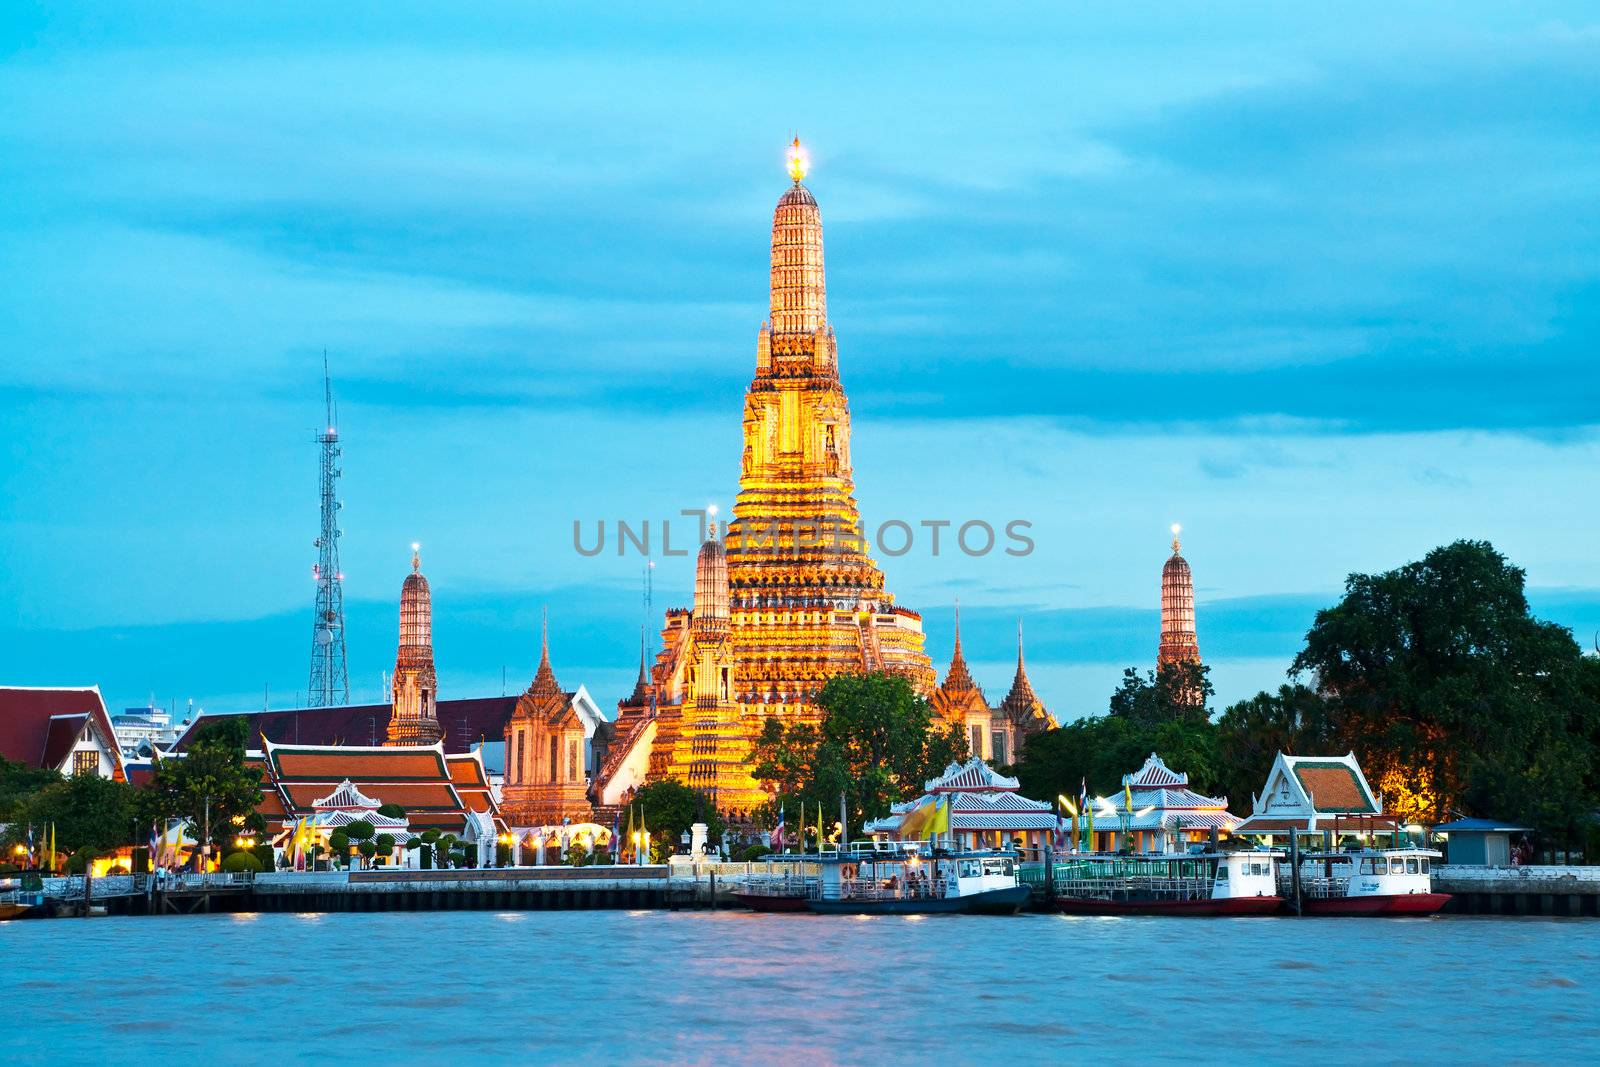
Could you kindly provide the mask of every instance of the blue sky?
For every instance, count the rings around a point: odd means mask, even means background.
[[[1010,681],[1014,618],[1026,619],[1031,674],[1061,718],[1101,710],[1123,667],[1154,659],[1157,583],[1171,521],[1181,521],[1200,596],[1200,639],[1224,702],[1278,684],[1315,609],[1335,598],[1346,573],[1392,567],[1456,537],[1488,538],[1527,569],[1537,611],[1587,635],[1600,627],[1596,326],[1600,326],[1600,21],[1586,5],[1389,5],[1353,5],[1320,19],[1281,5],[1012,7],[807,5],[803,16],[714,6],[418,5],[275,5],[251,14],[180,4],[10,8],[0,21],[0,678],[28,684],[99,682],[113,705],[194,700],[211,709],[293,701],[307,683],[322,348],[334,364],[344,439],[344,550],[355,695],[373,698],[392,659],[397,591],[417,539],[434,588],[442,691],[476,696],[531,677],[540,605],[549,604],[557,674],[613,701],[632,677],[641,614],[638,559],[576,555],[572,521],[661,518],[735,494],[741,405],[764,307],[769,211],[783,188],[782,145],[795,130],[810,143],[826,228],[830,307],[854,412],[858,494],[867,518],[1031,520],[1038,549],[1025,559],[913,553],[883,562],[900,601],[925,612],[935,660],[948,659],[954,597],[980,681],[998,695]],[[664,560],[655,607],[688,600],[689,562]]]

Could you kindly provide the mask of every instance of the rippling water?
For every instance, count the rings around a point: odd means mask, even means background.
[[[935,917],[849,918],[710,912],[578,912],[195,916],[0,923],[0,980],[5,988],[0,1062],[65,1064],[136,1060],[282,1064],[341,1060],[395,1063],[484,1062],[1082,1062],[1161,1058],[1190,1062],[1415,1063],[1593,1062],[1600,1045],[1600,924],[1585,921],[1423,920],[1194,920]]]

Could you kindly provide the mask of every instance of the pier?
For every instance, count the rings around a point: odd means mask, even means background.
[[[1600,866],[1544,866],[1492,867],[1441,864],[1434,867],[1434,884],[1437,891],[1451,894],[1452,898],[1444,911],[1455,914],[1563,917],[1600,917]]]

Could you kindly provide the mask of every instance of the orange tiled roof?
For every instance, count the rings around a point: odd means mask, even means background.
[[[395,749],[343,749],[332,747],[313,750],[275,747],[271,750],[278,781],[309,780],[337,783],[345,778],[362,784],[368,781],[435,780],[450,777],[437,750]]]
[[[1302,786],[1312,798],[1317,812],[1339,812],[1378,813],[1378,807],[1374,799],[1362,786],[1354,771],[1342,762],[1313,763],[1301,761],[1294,764],[1293,770]]]
[[[447,760],[451,779],[458,788],[487,788],[488,784],[480,761],[470,754],[448,755]]]
[[[382,804],[393,803],[405,808],[409,817],[414,812],[428,811],[461,813],[464,809],[457,795],[446,782],[406,782],[402,783],[360,782],[361,791]],[[292,806],[299,812],[309,812],[315,801],[324,798],[339,782],[284,782],[283,788]]]

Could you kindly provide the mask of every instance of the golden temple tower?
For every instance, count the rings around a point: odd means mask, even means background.
[[[934,672],[925,651],[920,615],[894,604],[881,571],[869,556],[854,493],[848,404],[839,377],[836,338],[827,318],[821,218],[817,201],[803,183],[808,162],[797,138],[788,153],[791,186],[778,201],[772,226],[769,318],[759,331],[755,374],[745,400],[740,488],[726,545],[736,697],[748,716],[816,720],[815,694],[827,679],[840,673],[883,670],[904,673],[924,695],[932,691]]]
[[[728,567],[726,549],[713,522],[697,558],[694,604],[678,644],[680,669],[670,704],[659,713],[651,760],[651,778],[673,777],[702,792],[720,812],[748,812],[767,798],[750,774],[747,756],[762,719],[745,713],[738,701],[738,670],[732,645]]]
[[[428,582],[420,572],[419,545],[413,544],[412,572],[403,581],[400,608],[399,644],[392,682],[392,708],[385,744],[392,746],[430,745],[439,741],[442,733],[436,714],[437,681],[431,639],[431,596]]]
[[[1200,659],[1196,631],[1192,572],[1188,563],[1180,554],[1179,525],[1174,524],[1171,528],[1173,534],[1172,554],[1163,566],[1161,588],[1161,629],[1158,653],[1158,667],[1186,661],[1198,663]]]

